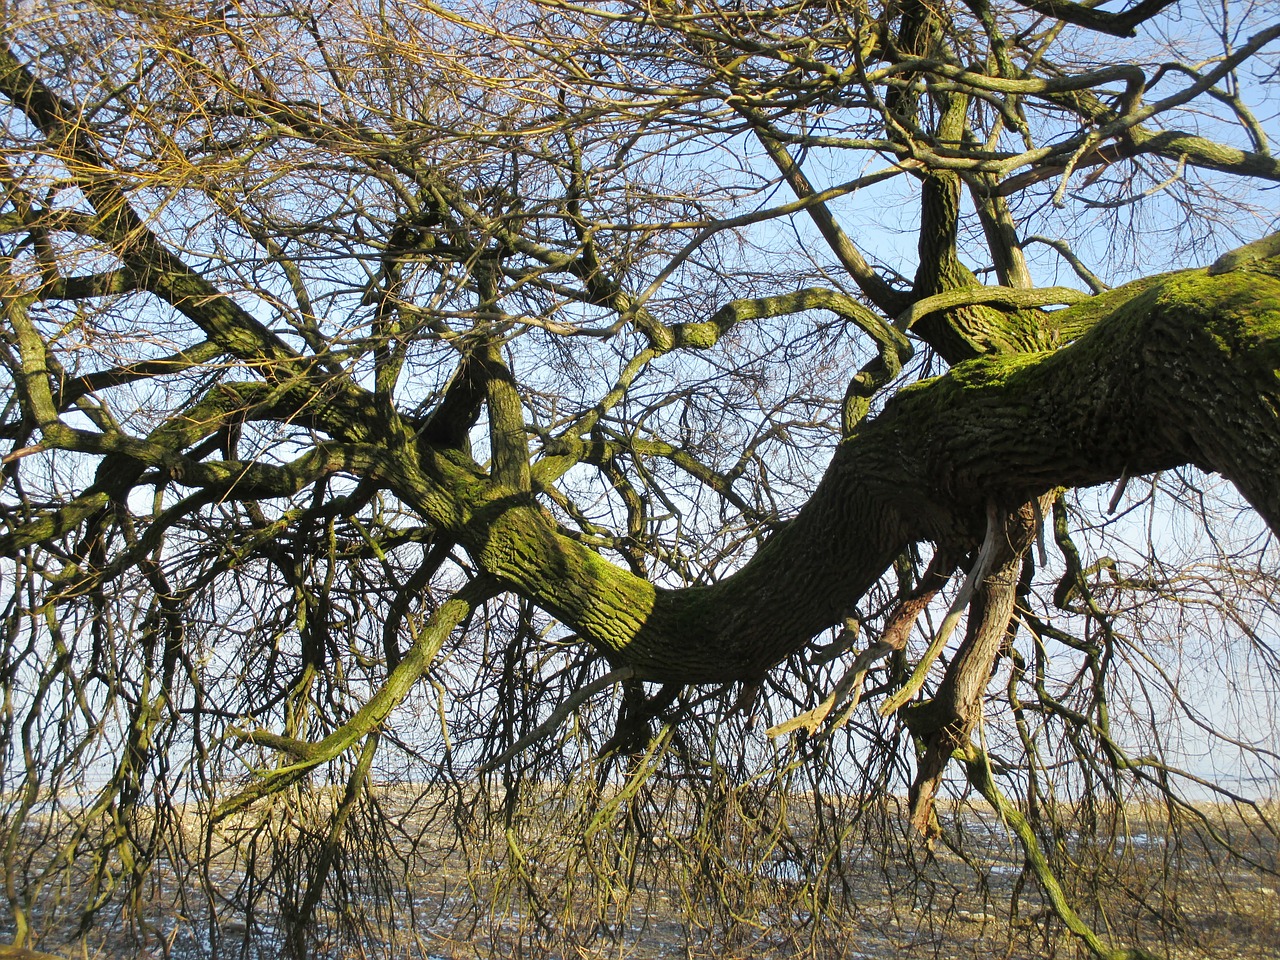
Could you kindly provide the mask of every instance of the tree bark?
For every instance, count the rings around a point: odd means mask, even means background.
[[[1280,284],[1276,260],[1263,258],[1233,272],[1185,271],[1104,294],[1058,315],[1061,330],[1089,328],[1077,341],[1056,351],[969,360],[943,376],[902,390],[881,415],[841,443],[811,500],[740,571],[711,586],[668,591],[653,586],[558,533],[530,495],[514,489],[488,498],[459,532],[459,539],[483,569],[555,615],[619,664],[630,665],[644,679],[686,683],[753,680],[843,617],[907,544],[923,540],[962,547],[979,539],[988,501],[1010,511],[1056,487],[1084,487],[1191,463],[1231,479],[1275,531],[1280,529],[1280,485],[1273,465],[1280,461]]]

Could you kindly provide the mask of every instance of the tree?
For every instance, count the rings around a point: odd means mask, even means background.
[[[1188,849],[1204,837],[1260,870],[1277,825],[1249,794],[1190,768],[1171,734],[1194,726],[1274,783],[1276,552],[1269,534],[1280,526],[1280,239],[1260,192],[1280,179],[1267,134],[1280,33],[1263,4],[1143,0],[1115,13],[1064,0],[730,4],[521,2],[471,5],[103,2],[9,4],[0,67],[4,103],[4,477],[6,886],[19,945],[75,913],[82,933],[120,896],[145,918],[145,883],[160,859],[201,861],[211,897],[277,897],[298,954],[308,951],[322,902],[373,896],[395,856],[394,817],[369,780],[421,780],[467,832],[466,789],[493,802],[513,873],[538,905],[521,810],[566,776],[615,866],[590,868],[597,884],[637,890],[635,842],[652,843],[656,815],[707,828],[711,806],[816,853],[812,916],[840,915],[830,884],[851,823],[908,823],[906,858],[962,842],[962,808],[934,802],[941,789],[980,796],[1008,827],[1056,925],[1099,957],[1140,956],[1179,940],[1177,857],[1154,885],[1163,902],[1121,924],[1106,898],[1127,864],[1085,862],[1071,831],[1107,837],[1139,808]],[[1169,516],[1191,517],[1210,537],[1208,553],[1175,558]],[[1217,665],[1211,697],[1244,705],[1247,725],[1192,695],[1194,665]],[[214,844],[227,841],[246,859],[237,891],[210,875]],[[735,861],[720,834],[692,860],[730,871]],[[798,795],[814,804],[800,836],[785,808]],[[205,829],[190,850],[178,826],[192,808]],[[313,803],[318,827],[277,817]],[[364,844],[364,866],[334,865]]]

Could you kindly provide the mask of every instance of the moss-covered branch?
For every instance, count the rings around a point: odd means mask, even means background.
[[[980,536],[987,501],[1012,509],[1057,486],[1086,486],[1191,462],[1231,478],[1274,529],[1280,529],[1280,488],[1273,467],[1280,457],[1280,280],[1255,268],[1212,276],[1204,270],[1174,274],[1100,296],[1107,309],[1100,319],[1093,300],[1060,312],[1062,325],[1092,324],[1088,333],[1060,351],[970,360],[939,378],[903,390],[880,416],[862,426],[839,447],[819,487],[795,520],[777,532],[742,570],[711,587],[662,591],[560,535],[526,494],[493,492],[458,537],[482,566],[580,632],[617,663],[632,665],[642,677],[690,683],[756,678],[842,616],[908,543],[923,540],[970,546]]]
[[[374,695],[341,726],[317,743],[304,742],[266,731],[243,731],[233,728],[230,735],[246,742],[260,744],[291,755],[295,761],[265,772],[244,791],[221,804],[213,813],[215,822],[242,810],[256,800],[277,792],[296,782],[317,766],[334,759],[377,730],[393,709],[404,700],[454,629],[466,619],[476,607],[494,594],[494,584],[483,579],[473,581],[440,606],[428,622],[418,630],[412,646]]]

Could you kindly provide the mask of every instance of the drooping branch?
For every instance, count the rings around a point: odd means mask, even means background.
[[[965,749],[964,762],[969,780],[1015,835],[1023,849],[1027,864],[1044,891],[1051,907],[1071,932],[1085,944],[1093,955],[1101,960],[1150,960],[1153,956],[1140,948],[1110,948],[1077,912],[1042,849],[1034,827],[1025,814],[1003,794],[993,775],[991,759],[985,752],[968,743]]]
[[[411,648],[391,672],[381,687],[349,719],[318,743],[295,740],[263,730],[243,731],[233,728],[230,735],[245,742],[260,744],[293,756],[296,761],[267,771],[243,792],[225,801],[213,813],[215,821],[230,816],[258,799],[279,791],[296,782],[317,766],[334,759],[378,729],[394,708],[400,704],[427,669],[452,631],[468,617],[476,607],[494,596],[493,584],[484,578],[471,582],[439,607],[428,622],[418,630]]]
[[[910,794],[912,823],[922,832],[931,835],[936,821],[932,804],[945,767],[955,751],[963,749],[981,718],[984,695],[1000,650],[1010,642],[1010,629],[1025,552],[1034,540],[1045,503],[1026,504],[1004,516],[991,516],[989,531],[997,530],[988,567],[969,606],[969,615],[965,637],[952,657],[932,698],[913,705],[906,713],[906,723],[922,749]],[[910,683],[882,707],[882,711],[909,689]]]

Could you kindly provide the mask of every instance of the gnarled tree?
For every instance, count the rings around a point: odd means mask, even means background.
[[[845,936],[868,894],[854,890],[851,836],[879,845],[892,891],[897,842],[919,890],[942,882],[936,840],[993,876],[965,839],[977,815],[938,792],[980,798],[1019,844],[1012,916],[1032,885],[1047,906],[1034,936],[1062,929],[1101,958],[1157,953],[1196,935],[1178,895],[1182,867],[1274,871],[1275,825],[1266,808],[1210,768],[1275,779],[1276,555],[1269,531],[1280,530],[1280,242],[1258,200],[1280,171],[1267,146],[1280,32],[1262,4],[1147,0],[1115,13],[1064,0],[700,4],[534,0],[497,4],[251,2],[214,8],[164,0],[7,4],[3,31],[3,473],[5,878],[19,944],[125,905],[150,936],[146,884],[167,870],[218,904],[275,902],[298,955],[340,918],[413,919],[397,892],[442,810],[456,821],[464,850],[494,827],[503,868],[485,878],[486,911],[523,889],[542,940],[621,923],[637,890],[714,888],[714,922],[686,895],[687,930],[741,929],[762,864],[795,863],[803,911],[763,924],[814,949]],[[1156,875],[1117,839],[1136,817],[1169,840]],[[598,897],[585,928],[573,883]],[[572,889],[548,906],[548,870]],[[478,827],[468,795],[495,805]]]

